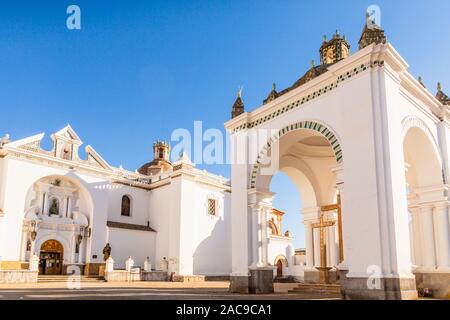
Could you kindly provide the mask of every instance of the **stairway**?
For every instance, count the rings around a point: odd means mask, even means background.
[[[39,275],[38,278],[38,283],[67,283],[68,281],[72,281],[77,278],[75,277],[77,276],[67,275]],[[80,282],[83,283],[98,283],[103,282],[105,281],[104,277],[96,276],[85,276],[81,275],[80,278]]]
[[[338,284],[314,284],[302,283],[292,290],[289,291],[289,293],[305,293],[310,294],[333,295],[340,295],[341,289],[340,285]]]

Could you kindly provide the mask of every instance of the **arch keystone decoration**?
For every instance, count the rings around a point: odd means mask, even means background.
[[[281,129],[274,135],[270,138],[268,140],[258,155],[257,160],[256,160],[251,173],[250,185],[250,189],[256,189],[256,181],[261,165],[261,160],[266,156],[268,151],[272,147],[273,143],[278,141],[285,135],[291,132],[303,129],[310,130],[320,133],[330,144],[338,164],[342,163],[343,159],[341,145],[337,136],[329,127],[324,124],[317,122],[318,121],[305,120],[286,126]]]

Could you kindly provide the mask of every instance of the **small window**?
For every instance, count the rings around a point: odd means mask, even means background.
[[[63,149],[62,154],[62,159],[67,160],[71,160],[71,152],[69,146],[65,146]]]
[[[216,199],[208,198],[208,214],[211,215],[215,216],[216,214],[217,201]]]
[[[131,201],[130,197],[125,195],[125,196],[122,197],[121,211],[121,215],[124,216],[130,216],[131,208]]]

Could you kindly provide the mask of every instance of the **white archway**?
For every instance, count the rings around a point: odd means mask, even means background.
[[[448,268],[450,263],[450,255],[448,251],[449,234],[447,207],[447,195],[448,191],[444,181],[442,161],[438,146],[430,130],[423,121],[415,117],[408,117],[403,122],[403,146],[405,165],[405,176],[408,198],[410,241],[412,263],[416,273],[435,272],[437,268]]]

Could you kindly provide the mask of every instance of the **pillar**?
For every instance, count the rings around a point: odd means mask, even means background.
[[[67,199],[68,202],[66,216],[68,218],[70,218],[70,214],[72,209],[72,198],[70,195]]]
[[[435,270],[436,266],[435,244],[434,237],[433,214],[433,209],[431,205],[425,205],[420,208],[420,218],[422,226],[422,233],[423,255],[424,260],[423,263],[423,269],[426,270],[431,271]]]
[[[252,246],[252,266],[255,267],[262,265],[262,249],[261,244],[262,236],[261,231],[262,233],[261,226],[261,211],[262,211],[260,206],[253,206],[252,209]]]
[[[37,272],[39,269],[39,258],[36,254],[32,254],[31,259],[30,257],[29,270],[32,271]]]
[[[131,256],[126,260],[125,265],[126,271],[131,272],[131,268],[132,269],[134,265],[134,261],[131,257]]]
[[[328,227],[328,240],[329,246],[328,244],[330,255],[330,260],[328,261],[328,265],[334,267],[338,265],[338,257],[336,237],[336,226],[330,226],[332,227]]]
[[[84,237],[83,237],[80,243],[79,248],[78,259],[78,263],[80,264],[84,263],[82,261],[82,259],[84,252],[83,247]]]
[[[114,271],[114,261],[112,257],[110,256],[106,261],[105,272],[110,272]]]
[[[77,235],[74,235],[72,239],[72,248],[71,252],[70,261],[71,263],[75,263],[76,251],[77,239]]]
[[[144,271],[147,272],[151,272],[151,262],[149,258],[148,256],[144,262]]]
[[[31,258],[35,253],[35,241],[36,243],[35,239],[33,240],[32,238],[31,242],[30,257]]]
[[[268,213],[270,209],[266,207],[261,210],[261,227],[262,233],[261,231],[262,240],[261,244],[262,250],[262,265],[264,266],[269,266],[268,255],[269,233],[268,229],[269,227],[268,220],[269,218]]]
[[[306,268],[309,269],[313,269],[314,267],[314,256],[313,235],[313,231],[312,227],[311,222],[305,222],[305,232],[306,252]]]
[[[436,254],[437,266],[438,270],[445,271],[450,271],[450,243],[448,223],[448,204],[445,202],[436,205],[433,209],[433,216],[435,231],[435,240]]]
[[[25,261],[26,259],[26,249],[28,236],[28,232],[24,231],[25,232],[22,232],[21,252],[20,253],[20,261]]]
[[[411,242],[413,254],[412,255],[412,261],[415,266],[419,266],[423,265],[422,250],[422,243],[420,239],[421,234],[420,211],[419,207],[411,207],[409,210],[411,215],[412,221],[412,231],[410,236],[412,240]]]
[[[320,258],[320,231],[318,228],[314,228],[313,231],[313,237],[314,255],[314,267],[318,267],[321,265]]]
[[[47,205],[48,207],[48,196],[47,192],[44,192],[43,198],[44,197],[43,203],[42,214],[43,215],[47,214],[48,210]]]

